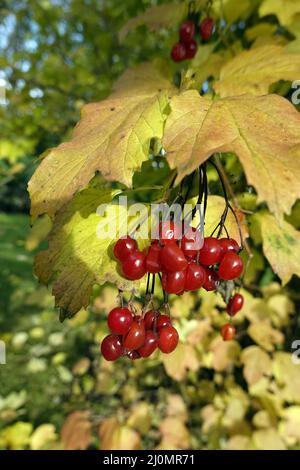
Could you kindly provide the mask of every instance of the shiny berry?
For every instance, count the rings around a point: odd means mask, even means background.
[[[214,20],[211,18],[208,17],[204,18],[200,24],[200,32],[201,38],[205,41],[209,40],[211,37],[213,32],[214,26]]]
[[[108,361],[114,361],[123,355],[123,348],[122,344],[121,339],[119,336],[111,335],[107,335],[103,340],[101,344],[101,352],[104,358]]]
[[[122,272],[125,277],[130,280],[137,280],[142,278],[145,274],[146,273],[145,260],[146,259],[145,254],[139,251],[137,251],[132,254],[123,262],[122,267]]]
[[[145,326],[146,330],[151,330],[154,328],[155,324],[155,323],[160,315],[160,312],[155,310],[150,310],[146,312],[144,318]]]
[[[159,348],[162,352],[167,354],[172,352],[177,347],[179,339],[179,336],[177,331],[174,327],[170,326],[166,326],[159,331],[158,346]]]
[[[145,325],[144,321],[140,318],[136,319],[136,317],[133,321],[132,325],[124,338],[123,343],[123,347],[130,350],[136,350],[140,348],[144,343],[146,334],[145,331]]]
[[[140,359],[141,357],[141,356],[138,351],[134,350],[130,350],[132,351],[128,351],[127,354],[126,354],[129,359],[133,360]]]
[[[220,278],[224,280],[232,280],[239,277],[242,274],[243,270],[243,262],[239,255],[233,252],[227,252],[223,257],[220,264],[218,272]]]
[[[135,240],[129,236],[125,236],[125,237],[120,238],[116,243],[113,250],[115,258],[121,261],[121,262],[125,261],[130,254],[134,253],[137,249],[137,244],[136,240]]]
[[[163,327],[171,325],[171,320],[169,316],[167,315],[160,315],[157,320],[157,329],[158,331],[162,329]]]
[[[234,296],[230,298],[226,309],[227,313],[231,316],[233,316],[241,310],[243,306],[244,302],[244,297],[240,294],[235,294]]]
[[[198,251],[202,248],[204,241],[203,235],[193,227],[189,227],[182,238],[181,243],[181,249],[185,255],[185,256],[189,258],[193,258],[197,255]]]
[[[147,332],[146,330],[146,335],[144,343],[138,350],[138,354],[139,353],[141,357],[145,358],[150,356],[154,351],[157,348],[158,344],[157,336],[152,331],[148,330]]]
[[[204,239],[204,243],[202,248],[200,251],[199,262],[204,265],[208,266],[217,264],[220,260],[221,256],[221,247],[219,243],[218,239],[211,237],[207,237]]]
[[[230,251],[238,253],[240,249],[240,248],[236,240],[229,238],[222,238],[218,240],[221,247],[221,249],[222,255],[223,255]]]
[[[172,242],[167,244],[162,248],[160,257],[160,261],[162,265],[163,269],[169,272],[181,271],[187,268],[188,263],[186,258],[183,252],[175,242]]]
[[[186,43],[190,43],[193,38],[195,34],[195,25],[193,21],[187,20],[181,24],[179,34],[181,42]]]
[[[203,286],[206,276],[205,268],[197,264],[192,262],[188,266],[186,270],[185,289],[187,291],[192,291],[200,289]]]
[[[161,244],[164,245],[180,239],[182,234],[182,230],[180,225],[174,222],[174,221],[169,220],[160,223],[156,231],[157,231],[156,235],[160,240]]]
[[[219,277],[217,272],[212,269],[208,268],[206,268],[205,271],[205,279],[203,284],[203,288],[208,291],[212,291],[216,290],[219,285],[220,281]]]
[[[194,40],[191,41],[191,42],[185,45],[186,49],[186,58],[189,59],[193,59],[196,54],[198,47],[197,42]]]
[[[107,322],[110,329],[112,333],[120,335],[126,334],[131,326],[133,321],[133,317],[131,311],[127,308],[118,307],[111,310],[108,316]]]
[[[154,274],[159,272],[162,270],[160,260],[160,254],[161,248],[158,243],[153,243],[149,248],[148,253],[146,256],[145,265],[146,271]]]
[[[167,272],[169,273],[164,272],[162,275],[162,286],[165,291],[170,294],[180,294],[184,292],[186,275],[185,271],[177,271],[173,272]]]
[[[186,59],[186,49],[184,44],[180,43],[176,43],[173,47],[171,52],[171,56],[174,62],[180,62]]]
[[[229,341],[233,339],[235,335],[236,331],[235,327],[232,324],[228,323],[224,325],[223,326],[221,330],[221,336],[222,336],[224,341]]]

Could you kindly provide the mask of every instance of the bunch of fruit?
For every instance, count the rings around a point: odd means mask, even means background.
[[[195,23],[191,20],[187,20],[182,23],[179,30],[179,42],[174,45],[171,52],[171,56],[174,62],[180,62],[187,59],[192,59],[195,55],[197,51],[198,45],[195,39],[196,29]],[[214,27],[214,21],[211,17],[207,17],[202,20],[200,24],[199,29],[200,36],[203,41],[208,41],[212,35]]]
[[[203,238],[202,233],[190,226],[181,238],[181,226],[172,221],[160,223],[159,230],[159,239],[153,240],[146,253],[139,251],[136,241],[128,235],[118,240],[114,248],[114,257],[121,262],[121,270],[124,277],[131,280],[141,279],[146,273],[161,274],[162,287],[167,293],[179,295],[186,291],[193,291],[203,288],[209,291],[216,290],[221,280],[226,281],[233,280],[239,277],[243,270],[243,262],[239,255],[240,247],[234,239],[209,237]]]
[[[104,358],[108,361],[114,361],[123,356],[127,356],[132,360],[149,357],[158,347],[165,354],[171,353],[176,348],[179,338],[177,330],[172,326],[170,317],[155,310],[150,310],[141,315],[136,315],[127,307],[116,307],[109,313],[107,321],[111,334],[105,337],[101,345],[101,351]]]

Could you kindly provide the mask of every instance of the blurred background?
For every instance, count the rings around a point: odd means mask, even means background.
[[[172,355],[131,363],[123,361],[113,364],[100,360],[99,343],[106,333],[106,313],[115,305],[117,292],[111,285],[97,290],[90,309],[61,324],[52,297],[47,289],[38,284],[33,274],[33,259],[51,223],[43,218],[31,229],[27,183],[38,163],[38,157],[47,149],[68,138],[84,103],[103,99],[110,93],[113,82],[125,68],[153,58],[168,57],[178,28],[151,33],[142,26],[131,32],[121,44],[117,34],[126,21],[155,2],[148,0],[104,0],[20,0],[0,1],[0,87],[7,93],[0,95],[0,339],[6,346],[6,365],[0,365],[0,449],[155,449],[300,449],[300,366],[292,361],[292,342],[300,337],[299,304],[299,282],[295,278],[283,289],[262,253],[260,235],[253,222],[250,227],[253,257],[246,277],[245,306],[236,321],[240,332],[237,340],[224,344],[218,330],[225,321],[224,304],[219,297],[210,293],[187,294],[174,300],[171,308],[183,342]],[[236,186],[243,208],[250,211],[255,208],[255,196]],[[242,180],[242,169],[233,157],[226,164],[233,182]],[[300,229],[300,206],[296,205],[289,220]]]

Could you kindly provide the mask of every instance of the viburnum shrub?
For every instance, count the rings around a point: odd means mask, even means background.
[[[151,43],[157,38],[157,59],[126,70],[115,83],[109,96],[101,101],[84,106],[82,116],[70,140],[45,153],[29,183],[33,222],[46,214],[52,224],[47,247],[36,256],[35,271],[41,282],[52,286],[61,321],[88,307],[106,282],[115,285],[120,294],[107,318],[108,335],[100,344],[103,357],[112,361],[124,356],[133,360],[148,357],[158,350],[165,354],[171,353],[186,336],[179,311],[176,321],[171,317],[172,301],[178,296],[199,298],[199,305],[204,291],[221,296],[228,321],[216,315],[214,324],[225,341],[243,337],[242,315],[238,315],[245,303],[241,288],[250,290],[259,297],[265,281],[260,269],[248,264],[253,256],[271,272],[271,279],[288,283],[294,274],[300,275],[299,258],[300,234],[293,222],[297,213],[296,201],[300,196],[300,115],[289,83],[299,80],[300,57],[295,24],[289,29],[287,24],[276,27],[268,9],[259,7],[257,2],[248,2],[247,9],[232,8],[232,3],[209,0],[160,4],[151,7],[121,29],[119,39],[123,40],[129,31],[143,23],[152,30]],[[165,205],[170,209],[155,218],[152,213],[153,206]],[[178,41],[170,51],[173,35],[179,32]],[[171,210],[173,205],[180,208],[179,214]],[[246,304],[245,315],[251,308]],[[222,302],[215,308],[222,309]]]

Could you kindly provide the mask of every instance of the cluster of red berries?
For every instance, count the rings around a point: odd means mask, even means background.
[[[196,27],[194,21],[188,20],[181,24],[179,32],[179,42],[174,45],[171,52],[171,56],[174,62],[180,62],[187,59],[191,59],[195,56],[198,47],[197,43],[195,39]],[[214,20],[210,17],[206,17],[201,21],[199,29],[200,35],[203,41],[208,41],[213,33],[214,24]]]
[[[107,321],[111,334],[104,338],[101,345],[101,351],[104,358],[108,361],[114,361],[123,356],[126,356],[132,360],[149,357],[158,347],[165,354],[171,353],[176,348],[179,338],[177,330],[171,324],[170,317],[155,310],[150,310],[143,315],[134,315],[128,307],[116,307],[109,313]]]
[[[243,262],[239,255],[240,248],[235,239],[207,237],[203,239],[202,233],[190,226],[181,239],[181,227],[172,221],[160,223],[159,230],[159,240],[154,240],[146,252],[139,251],[135,240],[128,236],[119,239],[114,248],[114,255],[121,263],[122,274],[128,279],[133,280],[141,279],[147,273],[157,274],[161,272],[162,287],[169,294],[181,294],[185,291],[193,291],[203,288],[209,291],[216,290],[221,280],[229,281],[238,278],[243,270]]]
[[[242,308],[244,303],[244,298],[241,294],[237,293],[229,299],[226,309],[227,312],[230,317],[234,317]],[[235,335],[236,331],[235,326],[231,323],[227,323],[222,327],[221,332],[221,336],[223,337],[224,341],[229,341],[233,339]]]

